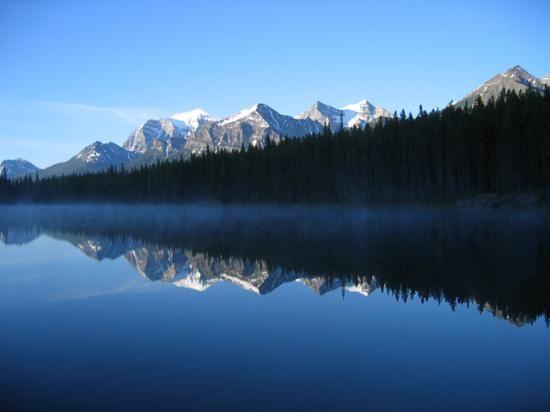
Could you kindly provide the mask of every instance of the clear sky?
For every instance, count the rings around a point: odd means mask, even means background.
[[[452,99],[458,99],[495,74],[519,63],[536,77],[550,73],[550,0],[504,1],[354,1],[188,1],[48,1],[0,0],[0,159],[23,157],[42,167],[68,159],[86,145],[96,140],[122,143],[128,134],[147,118],[157,118],[199,107],[218,117],[225,116],[257,102],[267,103],[282,113],[294,115],[306,109],[316,99],[338,107],[365,98],[392,111],[403,108],[415,112],[421,102],[425,108],[442,107]]]

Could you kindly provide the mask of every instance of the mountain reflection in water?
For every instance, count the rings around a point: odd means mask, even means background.
[[[548,323],[550,315],[550,273],[550,233],[548,219],[539,213],[491,214],[468,214],[449,211],[416,211],[382,210],[372,211],[332,208],[276,208],[128,206],[101,206],[85,207],[63,206],[49,207],[16,206],[3,208],[0,218],[0,240],[6,244],[26,244],[41,235],[68,241],[89,257],[98,260],[123,258],[148,280],[170,283],[202,292],[222,280],[259,294],[268,294],[287,282],[300,282],[321,295],[330,291],[368,295],[377,289],[403,300],[412,298],[446,300],[452,307],[460,303],[475,304],[480,311],[486,310],[517,325],[528,324],[543,316]]]

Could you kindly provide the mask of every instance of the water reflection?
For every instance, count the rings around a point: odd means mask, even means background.
[[[446,211],[417,211],[413,212],[294,208],[290,209],[262,208],[170,207],[154,206],[138,208],[126,206],[65,207],[4,207],[0,219],[0,240],[7,245],[23,245],[42,235],[69,242],[94,260],[124,258],[138,272],[151,281],[159,281],[203,292],[218,282],[224,281],[258,294],[269,294],[287,282],[299,282],[321,295],[328,292],[357,293],[367,296],[377,289],[406,301],[411,298],[446,300],[453,306],[459,303],[475,304],[480,311],[488,311],[517,325],[528,324],[543,316],[548,321],[550,313],[550,232],[547,218],[539,214],[468,215]]]

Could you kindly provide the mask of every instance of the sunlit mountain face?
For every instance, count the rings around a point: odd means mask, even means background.
[[[131,208],[125,206],[65,207],[6,207],[0,218],[0,240],[6,244],[25,244],[42,235],[69,242],[90,258],[100,261],[124,260],[138,273],[150,281],[205,292],[223,282],[260,295],[275,293],[282,286],[289,283],[300,284],[318,294],[337,293],[369,296],[372,292],[389,293],[401,300],[411,299],[447,301],[452,306],[467,303],[518,325],[523,325],[550,315],[550,280],[546,272],[550,264],[550,235],[548,219],[536,213],[528,213],[513,222],[504,214],[490,216],[421,210],[410,212],[318,209],[236,208],[151,207]]]

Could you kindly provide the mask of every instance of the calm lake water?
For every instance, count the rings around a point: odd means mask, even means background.
[[[0,411],[158,410],[313,411],[415,410],[550,411],[550,219],[539,213],[468,214],[449,211],[356,210],[352,209],[169,207],[160,206],[30,207],[0,207]]]

